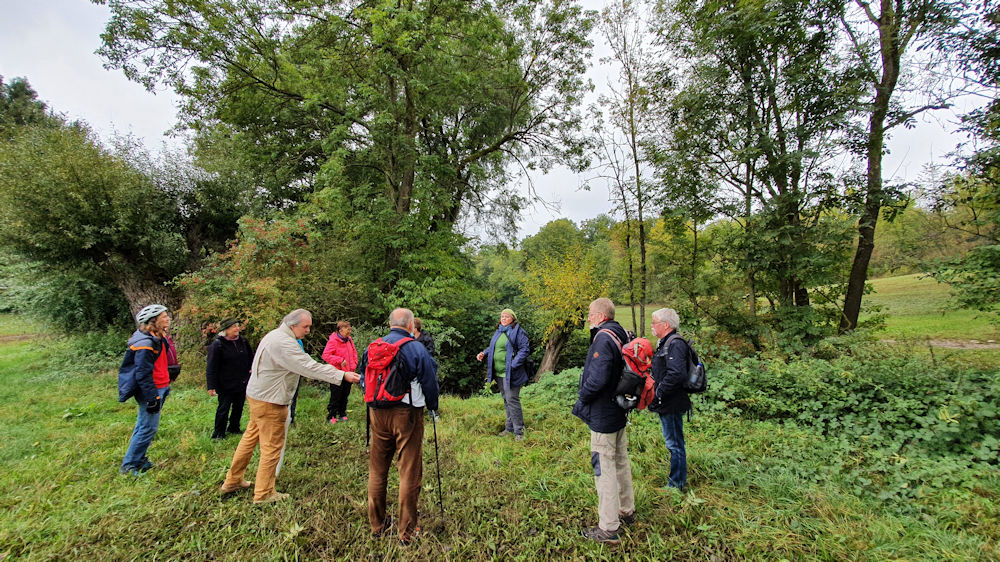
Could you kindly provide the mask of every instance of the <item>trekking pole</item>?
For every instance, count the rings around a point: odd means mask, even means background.
[[[438,454],[438,443],[436,425],[436,421],[437,415],[436,411],[432,411],[431,414],[434,436],[435,452],[435,457],[437,472],[439,503],[442,519],[442,523],[444,523],[444,513],[442,495],[442,490],[440,466]]]

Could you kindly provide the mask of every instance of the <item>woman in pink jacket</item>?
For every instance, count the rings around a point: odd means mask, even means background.
[[[358,363],[358,354],[351,335],[352,331],[351,323],[341,319],[337,324],[337,331],[331,335],[322,353],[322,358],[331,365],[344,371],[353,372]],[[345,381],[340,385],[330,385],[330,398],[328,406],[328,418],[330,423],[344,422],[348,420],[346,413],[347,403],[351,388],[351,384]]]

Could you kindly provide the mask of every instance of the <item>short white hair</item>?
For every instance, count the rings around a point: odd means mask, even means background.
[[[410,310],[406,308],[397,308],[390,313],[388,321],[390,327],[408,328],[414,319],[414,313]]]
[[[282,323],[290,327],[295,326],[299,324],[308,317],[311,319],[311,312],[305,309],[295,309],[283,318]]]
[[[674,330],[679,329],[680,320],[678,314],[674,309],[666,308],[662,308],[653,312],[652,315],[653,320],[657,322],[664,322],[670,325]]]

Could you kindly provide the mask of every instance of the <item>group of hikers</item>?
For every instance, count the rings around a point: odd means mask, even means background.
[[[207,392],[218,399],[213,438],[242,434],[220,490],[224,495],[253,487],[253,503],[260,504],[286,500],[290,495],[275,490],[275,481],[280,472],[300,376],[331,384],[328,422],[333,424],[347,422],[346,406],[351,384],[361,383],[370,426],[368,516],[373,538],[386,535],[394,525],[400,544],[408,546],[419,532],[417,504],[422,483],[424,410],[437,420],[439,391],[433,341],[410,309],[398,308],[389,313],[387,333],[368,346],[359,359],[348,321],[339,321],[318,362],[306,353],[301,341],[312,330],[312,314],[301,308],[287,314],[277,328],[265,335],[254,349],[240,333],[240,323],[231,317],[220,322],[218,336],[209,344],[206,371]],[[614,320],[615,306],[609,298],[599,298],[590,303],[588,318],[592,338],[580,379],[574,413],[591,431],[590,452],[598,499],[598,523],[581,531],[586,538],[606,543],[618,543],[622,526],[635,522],[635,506],[626,430],[628,411],[616,396],[626,363],[623,347],[633,336]],[[169,331],[170,315],[165,306],[157,304],[145,307],[135,316],[139,327],[131,337],[119,373],[119,402],[133,398],[139,403],[137,420],[120,473],[138,475],[154,467],[145,455],[157,431],[162,407],[179,368]],[[663,435],[670,457],[669,487],[684,489],[687,477],[682,415],[692,406],[684,386],[691,351],[686,341],[676,335],[680,319],[675,311],[664,307],[652,313],[652,329],[660,342],[647,360],[656,391],[647,408],[660,416]],[[528,382],[529,339],[512,309],[504,309],[488,346],[475,357],[486,362],[487,384],[495,380],[504,399],[506,423],[499,436],[512,435],[517,442],[524,439],[524,421],[519,389]],[[399,475],[398,518],[395,522],[386,509],[387,476],[395,455]],[[257,446],[261,447],[255,482],[243,478],[252,455]],[[239,429],[245,399],[251,413],[245,431]]]

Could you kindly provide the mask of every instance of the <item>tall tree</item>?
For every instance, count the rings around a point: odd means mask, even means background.
[[[632,0],[617,0],[602,11],[599,27],[612,52],[603,62],[612,64],[616,77],[608,82],[610,93],[600,97],[597,111],[607,115],[610,127],[598,120],[599,153],[612,194],[625,218],[625,247],[628,270],[628,285],[633,324],[638,328],[640,335],[645,336],[645,309],[648,281],[646,216],[647,210],[655,196],[655,183],[650,176],[642,149],[649,110],[650,94],[646,81],[650,68],[650,56],[647,50],[651,42],[646,31],[646,24],[640,14],[646,4]],[[633,269],[632,230],[637,227],[639,271],[635,276]],[[639,308],[639,319],[636,318],[636,304]],[[636,278],[639,286],[637,294],[635,290]]]
[[[380,265],[370,269],[371,278],[386,290],[407,274],[404,254],[422,248],[425,237],[451,230],[462,213],[510,219],[523,207],[524,197],[503,187],[517,166],[546,168],[556,162],[583,165],[577,105],[587,86],[584,74],[592,17],[573,3],[559,0],[404,0],[306,0],[144,0],[114,2],[102,52],[110,65],[149,86],[161,81],[171,85],[186,98],[185,118],[189,126],[263,158],[257,177],[274,199],[294,202],[326,188],[337,192],[323,200],[336,201],[341,213],[335,219],[352,221],[351,242],[364,243],[368,253],[380,255]]]
[[[750,292],[751,314],[756,303],[756,286],[763,284],[783,307],[810,305],[808,288],[828,281],[815,279],[812,256],[828,251],[807,232],[819,225],[828,206],[837,204],[838,172],[829,161],[843,148],[848,120],[859,92],[855,68],[838,57],[835,27],[842,6],[838,0],[823,1],[775,0],[753,3],[720,1],[683,0],[660,3],[657,20],[659,40],[668,53],[659,72],[664,85],[659,140],[652,146],[665,190],[664,209],[701,206],[741,221],[746,237],[754,239],[742,259]]]
[[[900,198],[898,191],[886,188],[883,181],[882,161],[886,136],[891,129],[909,122],[920,112],[947,107],[947,103],[940,96],[936,87],[919,84],[920,91],[928,93],[931,99],[920,105],[905,108],[896,93],[904,70],[904,56],[915,59],[919,57],[934,63],[943,53],[920,49],[921,44],[927,45],[953,24],[957,4],[946,0],[880,0],[876,2],[853,0],[858,11],[841,16],[842,26],[850,39],[855,55],[863,70],[863,76],[872,95],[870,103],[866,106],[867,124],[863,149],[867,165],[858,222],[858,241],[849,276],[839,329],[846,332],[857,326],[869,265],[874,248],[875,231],[882,208]]]

